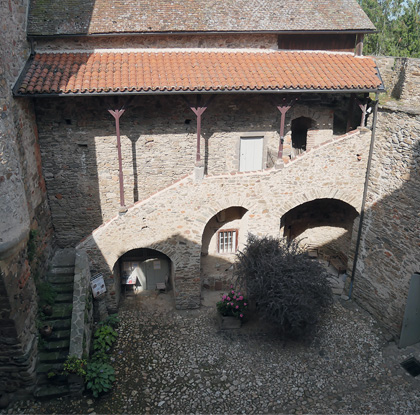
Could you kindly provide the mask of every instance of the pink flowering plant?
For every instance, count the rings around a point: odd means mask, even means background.
[[[242,320],[245,318],[248,307],[248,299],[240,292],[235,290],[232,284],[228,293],[222,295],[222,299],[216,304],[218,312],[223,316],[233,316],[237,318]]]

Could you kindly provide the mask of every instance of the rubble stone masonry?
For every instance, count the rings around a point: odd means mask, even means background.
[[[382,75],[390,81],[387,85],[389,91],[395,91],[395,85],[400,82],[398,95],[400,99],[390,99],[380,106],[372,167],[370,175],[366,212],[362,233],[360,254],[355,281],[354,297],[397,337],[400,333],[410,281],[412,274],[420,271],[420,59],[381,58],[377,59]]]
[[[0,46],[0,248],[0,391],[10,393],[10,397],[16,398],[29,393],[34,384],[35,376],[34,370],[37,347],[37,335],[35,325],[37,307],[34,274],[42,271],[42,265],[48,255],[52,231],[44,181],[42,179],[40,154],[37,139],[37,132],[32,101],[25,99],[15,100],[12,95],[12,88],[30,52],[30,47],[26,40],[25,28],[28,0],[9,0],[0,2],[0,29],[3,37]],[[27,243],[30,229],[36,231],[36,244],[35,261],[29,262],[27,252]]]
[[[118,305],[119,282],[113,273],[114,265],[121,256],[132,249],[141,248],[155,249],[167,255],[171,260],[175,271],[173,283],[177,308],[192,308],[200,306],[200,269],[202,237],[206,225],[216,213],[231,207],[241,207],[247,210],[247,229],[242,230],[258,235],[279,235],[281,216],[291,209],[303,203],[317,199],[339,199],[360,211],[370,137],[370,130],[364,129],[342,136],[338,136],[318,148],[313,149],[298,157],[281,168],[274,168],[258,172],[241,173],[235,172],[205,177],[202,181],[195,181],[194,176],[190,175],[144,200],[135,204],[123,215],[118,215],[104,224],[78,245],[78,249],[86,249],[92,263],[93,272],[103,272],[108,289],[108,306],[113,311]],[[359,161],[357,154],[365,156]]]
[[[43,168],[58,243],[62,246],[72,246],[119,211],[119,198],[118,161],[116,146],[115,121],[107,109],[117,109],[127,102],[125,98],[116,103],[112,98],[84,98],[36,99],[36,108]],[[125,200],[127,205],[145,199],[157,191],[165,188],[193,171],[196,154],[196,117],[182,97],[165,95],[152,97],[143,96],[132,99],[120,119],[120,123]],[[272,167],[277,159],[279,140],[280,113],[268,97],[262,94],[236,95],[216,95],[204,113],[202,121],[201,156],[207,176],[239,171],[240,136],[260,136],[264,138],[263,168]],[[314,128],[308,132],[310,147],[332,139],[332,122],[333,112],[330,106],[317,103],[309,108],[307,104],[299,104],[289,110],[286,119],[286,132],[289,139],[291,119],[306,116],[314,120]],[[188,97],[192,106],[196,105],[196,96]],[[290,145],[285,144],[285,155],[290,154]],[[209,98],[204,96],[202,102],[206,102]]]

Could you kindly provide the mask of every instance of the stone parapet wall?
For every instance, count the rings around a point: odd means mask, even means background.
[[[82,358],[83,354],[89,355],[93,328],[93,310],[92,297],[90,283],[90,268],[88,258],[84,251],[76,251],[75,262],[74,288],[73,293],[73,306],[72,311],[69,355]]]
[[[86,250],[92,262],[93,272],[101,272],[105,275],[108,289],[108,307],[114,310],[119,302],[115,287],[120,284],[115,279],[112,270],[117,261],[124,253],[137,248],[149,248],[158,250],[169,257],[175,270],[174,290],[177,308],[190,308],[200,305],[200,265],[202,236],[205,226],[216,213],[233,206],[243,207],[249,211],[247,230],[257,236],[268,235],[279,236],[281,216],[295,206],[319,198],[339,199],[360,210],[371,131],[363,129],[335,139],[298,157],[282,168],[250,173],[236,173],[207,177],[200,181],[194,181],[193,176],[189,176],[129,208],[127,213],[113,218],[94,231],[92,235],[79,244],[78,248]],[[356,154],[363,154],[363,158],[359,161]]]

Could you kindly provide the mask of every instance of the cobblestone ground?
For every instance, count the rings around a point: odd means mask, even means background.
[[[175,311],[170,294],[137,295],[126,298],[120,308],[121,323],[118,329],[120,335],[113,352],[113,357],[117,380],[112,392],[95,400],[90,394],[79,398],[62,398],[44,402],[17,402],[1,413],[14,413],[31,414],[35,413],[108,414],[126,413],[147,414],[243,414],[283,413],[301,414],[308,413],[325,414],[420,414],[419,379],[411,377],[398,365],[404,358],[418,354],[420,350],[413,348],[399,350],[392,344],[388,344],[373,320],[351,302],[341,303],[338,299],[329,314],[324,319],[314,339],[307,344],[285,343],[256,321],[249,321],[239,331],[219,332],[215,307],[216,293],[208,293],[201,310]]]

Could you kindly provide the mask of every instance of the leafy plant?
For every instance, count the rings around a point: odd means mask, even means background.
[[[235,265],[235,273],[238,285],[245,289],[250,299],[255,301],[258,313],[262,319],[271,323],[278,328],[284,337],[295,338],[301,338],[308,335],[315,326],[322,311],[332,304],[332,290],[323,266],[318,262],[309,258],[296,241],[288,242],[284,239],[269,237],[258,238],[250,234],[244,250],[238,253]]]
[[[86,388],[92,390],[94,397],[98,397],[100,393],[104,392],[108,392],[112,387],[112,385],[115,380],[115,371],[113,367],[107,363],[102,362],[98,361],[93,361],[88,364],[87,368],[86,379]]]
[[[120,320],[117,315],[118,314],[111,314],[104,320],[98,323],[98,325],[99,327],[104,326],[110,326],[114,328],[117,327],[120,321]]]
[[[57,293],[49,282],[39,282],[37,285],[37,291],[39,299],[39,306],[42,307],[45,305],[52,305],[54,304]]]
[[[241,293],[234,290],[232,285],[229,293],[222,295],[222,300],[216,303],[217,309],[219,313],[223,316],[233,316],[241,320],[245,318],[246,312],[248,308],[248,300]]]
[[[99,362],[108,363],[110,359],[109,355],[104,351],[102,350],[98,350],[91,356],[91,360],[92,362],[94,361]]]
[[[81,359],[75,356],[69,356],[66,360],[63,365],[63,373],[66,374],[75,374],[79,376],[84,377],[86,374],[86,368],[87,362],[85,359]]]
[[[105,352],[109,350],[112,346],[116,339],[118,335],[116,331],[112,327],[108,325],[102,325],[95,331],[94,336],[93,349],[96,351],[101,351]]]

